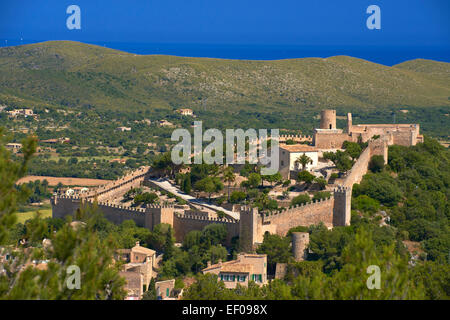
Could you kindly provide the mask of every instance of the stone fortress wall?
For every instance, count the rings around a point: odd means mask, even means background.
[[[85,194],[81,194],[80,197],[91,199],[95,198],[99,201],[109,202],[115,199],[120,196],[127,191],[134,187],[139,187],[145,179],[148,174],[150,167],[148,166],[144,166],[129,174],[122,177],[114,181],[104,185],[98,187],[94,189]]]
[[[364,150],[352,168],[344,178],[342,184],[337,187],[330,198],[290,208],[284,208],[280,212],[271,214],[259,213],[257,208],[243,206],[239,207],[240,219],[231,219],[210,218],[201,213],[196,214],[195,210],[184,210],[175,213],[175,207],[150,205],[145,208],[136,208],[123,206],[111,203],[116,197],[123,194],[132,187],[136,187],[144,183],[152,174],[150,167],[143,167],[113,182],[83,194],[68,196],[55,195],[52,199],[53,218],[62,218],[67,215],[73,215],[83,203],[96,203],[107,219],[118,224],[129,219],[135,221],[137,225],[152,230],[158,223],[167,223],[173,226],[177,242],[181,242],[190,231],[197,230],[201,231],[205,227],[212,224],[222,224],[226,226],[228,233],[227,243],[231,244],[233,237],[239,237],[239,241],[244,251],[252,251],[262,241],[265,232],[285,236],[290,229],[297,226],[307,226],[323,222],[328,228],[350,225],[352,185],[359,182],[367,171],[370,160],[373,155],[382,155],[387,163],[388,145],[396,143],[407,145],[415,144],[423,139],[418,133],[418,125],[397,125],[406,130],[392,131],[393,125],[386,125],[386,131],[382,125],[376,125],[376,129],[366,130],[363,138],[372,137],[372,133],[377,132],[381,133],[378,139],[369,141],[368,147]],[[335,112],[325,112],[321,127],[327,127],[332,129],[317,129],[314,138],[315,143],[321,143],[323,137],[337,137],[333,142],[339,149],[344,141],[352,141],[354,136],[335,129]],[[350,115],[348,119],[348,128],[353,128]],[[328,148],[331,143],[325,143]]]
[[[240,222],[233,219],[228,219],[212,218],[204,216],[192,215],[176,214],[174,215],[173,226],[177,242],[182,242],[185,237],[190,231],[194,231],[196,230],[201,231],[207,226],[213,224],[221,224],[225,226],[227,230],[227,235],[226,244],[231,245],[233,237],[239,237]]]
[[[323,222],[327,227],[332,228],[333,226],[333,209],[335,200],[333,196],[329,198],[318,201],[300,205],[290,208],[285,208],[280,212],[274,213],[270,213],[267,215],[263,215],[262,221],[263,225],[274,225],[273,232],[281,236],[285,236],[290,229],[297,226],[306,226],[316,224]]]
[[[295,143],[312,142],[313,140],[313,136],[309,135],[279,135],[279,140],[278,138],[279,143],[285,143],[286,141],[291,140],[295,142]],[[262,138],[256,138],[258,139],[251,140],[250,139],[249,144],[261,144],[263,140]],[[268,133],[268,139],[270,139],[270,130]]]
[[[240,219],[212,218],[199,214],[187,214],[175,213],[174,206],[167,206],[149,205],[145,208],[139,208],[129,207],[77,196],[54,196],[51,201],[53,218],[63,218],[68,215],[73,215],[82,206],[88,204],[96,204],[106,219],[114,223],[119,224],[126,220],[133,220],[137,226],[143,227],[153,230],[156,225],[162,223],[170,224],[174,229],[176,241],[181,242],[190,231],[196,230],[200,231],[209,224],[222,224],[226,226],[228,233],[226,241],[229,245],[234,237],[239,237],[242,245],[248,247],[247,251],[252,251],[258,243],[262,243],[265,232],[282,235],[286,235],[289,229],[300,225],[307,226],[321,222],[330,228],[336,226],[335,222],[344,225],[349,224],[350,210],[339,208],[346,205],[336,200],[336,196],[323,200],[283,210],[281,213],[265,215],[259,213],[258,209],[244,206],[240,207]],[[334,215],[345,215],[340,218]]]

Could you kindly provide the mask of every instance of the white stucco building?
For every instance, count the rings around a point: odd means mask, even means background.
[[[318,165],[318,149],[314,147],[308,145],[302,144],[289,145],[283,144],[279,144],[279,170],[284,178],[288,178],[290,171],[301,171],[303,166],[295,161],[304,154],[311,159],[311,162],[306,165],[305,170],[310,171]]]

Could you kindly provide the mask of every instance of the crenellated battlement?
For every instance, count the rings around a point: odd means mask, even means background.
[[[100,201],[96,202],[95,200],[89,199],[85,201],[91,204],[95,204],[95,203],[99,206],[109,208],[119,209],[127,211],[134,212],[145,213],[147,209],[143,208],[129,206],[126,206],[118,204],[111,203],[103,201]]]
[[[87,198],[91,198],[103,196],[110,192],[112,192],[122,187],[124,187],[137,181],[141,179],[143,180],[148,173],[150,168],[149,166],[143,166],[127,175],[123,176],[118,179],[114,181],[98,187],[89,191],[89,192],[81,196]]]
[[[334,200],[333,196],[324,199],[314,200],[310,202],[297,205],[286,208],[282,208],[278,211],[266,212],[263,216],[263,222],[270,222],[273,217],[282,218],[283,215],[297,214],[301,214],[303,212],[308,212],[309,210],[313,210],[318,206],[322,206],[326,203],[333,204]]]
[[[297,140],[306,141],[312,141],[313,137],[310,135],[280,135],[279,138],[280,142],[282,140],[287,140],[291,139],[295,141]]]
[[[147,208],[158,209],[174,209],[175,207],[176,206],[170,205],[163,205],[151,204],[147,204]]]
[[[64,199],[68,199],[79,200],[83,198],[75,195],[68,196],[66,195],[62,195],[62,194],[60,195],[56,195],[52,196],[52,200]]]
[[[339,185],[335,188],[334,188],[333,192],[336,193],[344,193],[349,192],[353,189],[350,187],[342,185]]]
[[[173,226],[177,241],[182,241],[189,232],[195,230],[202,230],[207,226],[213,224],[222,224],[226,226],[228,233],[226,242],[231,243],[233,237],[239,237],[245,251],[251,252],[255,249],[255,245],[262,242],[264,233],[269,232],[284,235],[292,228],[300,225],[307,226],[322,222],[328,227],[339,225],[348,225],[350,214],[349,205],[351,198],[351,187],[340,185],[335,188],[333,195],[325,199],[315,200],[307,203],[280,209],[274,212],[260,213],[258,208],[247,205],[243,205],[239,207],[240,219],[235,219],[228,217],[219,218],[180,209],[181,212],[175,212],[176,206],[168,204],[149,204],[145,207],[135,207],[113,202],[118,195],[141,183],[148,173],[149,167],[143,167],[113,182],[86,193],[68,196],[63,194],[52,196],[53,217],[62,217],[74,213],[83,203],[96,204],[107,219],[117,224],[127,220],[133,220],[139,226],[153,230],[157,224],[165,223]],[[289,138],[295,137],[301,138],[310,136],[290,135],[283,136]]]
[[[252,213],[254,208],[251,206],[241,206],[239,210],[239,212],[244,213]]]
[[[278,141],[280,142],[284,142],[288,140],[292,140],[295,142],[312,142],[313,140],[313,136],[309,135],[303,135],[295,134],[289,135],[291,134],[287,134],[285,135],[279,135],[278,137]],[[266,139],[262,138],[256,138],[258,139],[253,139],[249,141],[249,144],[260,144]],[[267,139],[275,139],[269,136],[268,135]]]
[[[199,220],[207,222],[216,223],[222,223],[239,224],[239,220],[236,220],[224,218],[217,218],[204,216],[194,215],[188,215],[179,213],[175,213],[175,215],[178,219],[189,220]]]

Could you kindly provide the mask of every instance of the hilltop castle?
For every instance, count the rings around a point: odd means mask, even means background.
[[[157,224],[164,223],[170,224],[174,229],[176,240],[181,242],[188,233],[193,230],[201,230],[206,226],[212,224],[222,224],[226,226],[228,232],[227,241],[229,245],[234,237],[238,237],[243,251],[252,252],[258,244],[262,243],[265,232],[285,236],[291,228],[298,226],[307,226],[323,222],[328,228],[350,225],[352,187],[354,183],[359,183],[367,171],[370,160],[373,155],[382,155],[387,164],[388,145],[397,144],[408,146],[421,142],[423,138],[419,133],[419,125],[384,124],[376,125],[352,125],[351,113],[347,117],[347,130],[336,129],[336,110],[322,110],[320,128],[315,130],[313,141],[317,149],[326,149],[341,148],[344,141],[368,141],[368,146],[361,154],[340,185],[336,187],[330,198],[290,208],[284,208],[276,213],[265,214],[258,212],[258,209],[245,206],[239,207],[239,218],[211,218],[193,210],[186,210],[172,206],[149,205],[145,208],[139,208],[129,207],[113,204],[112,200],[134,187],[144,185],[155,187],[151,179],[152,171],[150,167],[143,167],[115,181],[100,187],[78,195],[56,195],[51,199],[53,218],[62,218],[67,215],[73,215],[83,203],[96,203],[107,219],[118,224],[131,218],[138,226],[152,230]],[[296,247],[302,247],[300,237]],[[370,139],[374,136],[380,136],[376,139]]]
[[[239,237],[242,247],[251,252],[257,244],[262,242],[264,233],[268,232],[282,235],[286,235],[290,228],[301,225],[305,226],[322,222],[328,227],[350,225],[350,212],[351,188],[343,187],[336,188],[334,195],[327,199],[283,210],[276,214],[264,215],[258,212],[258,209],[245,206],[239,208],[240,219],[228,218],[211,218],[203,215],[187,212],[179,213],[180,209],[175,206],[169,206],[149,205],[145,208],[138,208],[122,206],[110,203],[107,198],[116,196],[120,190],[124,192],[130,188],[149,183],[150,168],[146,167],[89,193],[68,196],[64,195],[54,195],[51,200],[53,218],[63,218],[67,215],[72,215],[84,204],[96,204],[105,217],[114,223],[119,224],[126,220],[133,220],[139,226],[152,230],[157,224],[164,223],[170,224],[174,229],[176,241],[181,242],[188,233],[193,230],[201,230],[209,224],[224,224],[228,232],[227,241],[230,245],[233,237]]]
[[[323,149],[336,149],[341,148],[344,141],[357,142],[360,138],[364,143],[374,136],[379,136],[386,140],[389,146],[393,144],[407,146],[415,145],[419,142],[423,142],[423,136],[419,134],[420,128],[420,124],[366,124],[352,125],[352,113],[347,113],[347,127],[345,130],[336,128],[336,110],[322,110],[321,115],[320,128],[314,130],[313,143],[316,148]]]

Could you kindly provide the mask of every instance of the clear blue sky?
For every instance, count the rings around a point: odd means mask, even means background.
[[[88,42],[192,43],[215,44],[264,44],[346,46],[368,46],[366,45],[416,47],[439,46],[450,47],[450,0],[444,0],[253,0],[72,0],[0,0],[0,42],[3,46],[6,38],[14,43],[22,37],[25,43],[38,40],[74,40]],[[381,8],[382,30],[367,30],[366,25],[366,8],[373,3]],[[81,8],[81,30],[67,30],[66,25],[66,8],[73,3]]]

